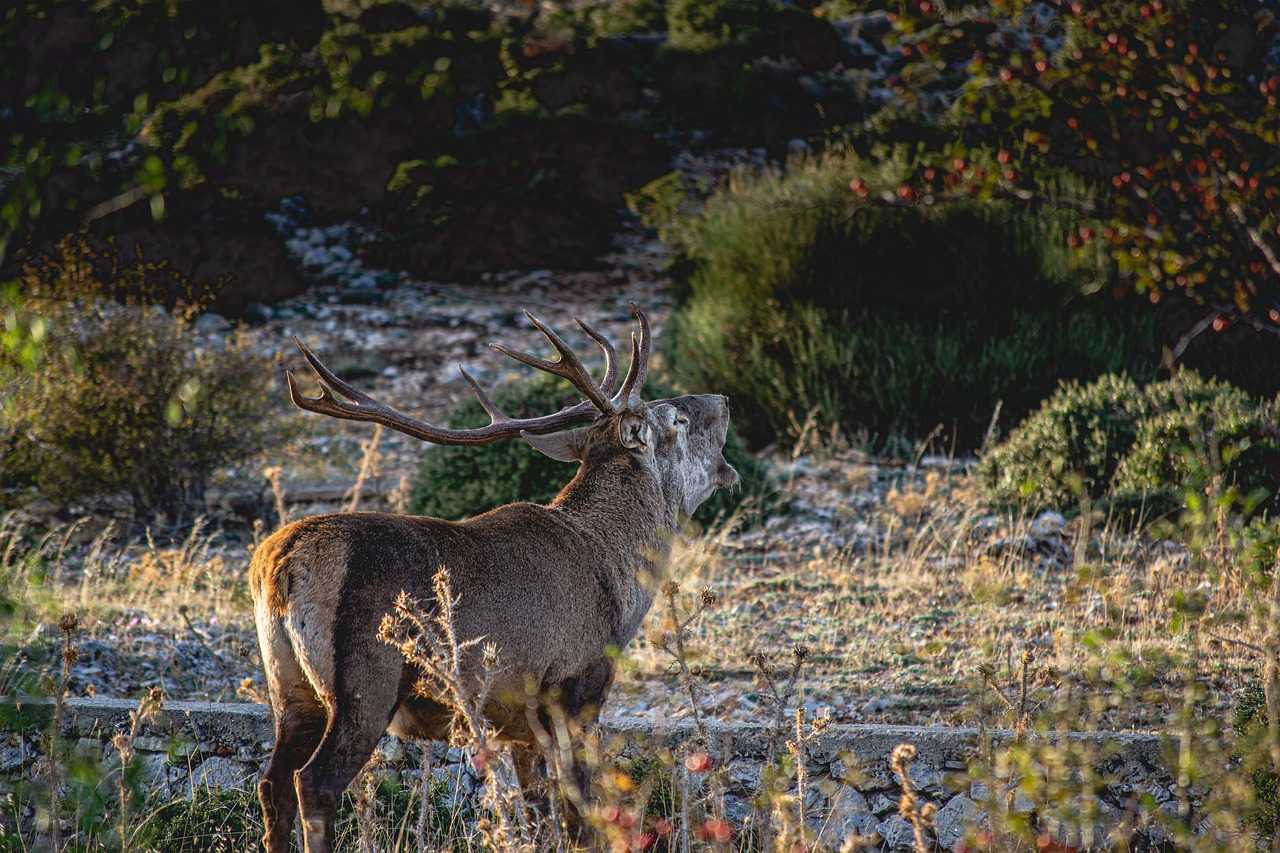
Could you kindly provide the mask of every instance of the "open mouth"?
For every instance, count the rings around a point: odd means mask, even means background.
[[[726,462],[722,460],[717,473],[716,487],[728,488],[737,485],[740,479],[738,472],[730,465]]]

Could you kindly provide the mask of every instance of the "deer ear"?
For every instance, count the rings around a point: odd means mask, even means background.
[[[628,411],[621,416],[618,423],[619,439],[623,447],[630,449],[644,448],[650,445],[652,437],[652,430],[646,418]]]
[[[535,434],[525,431],[521,431],[520,435],[526,442],[536,450],[552,459],[563,462],[581,462],[584,445],[583,436],[584,429],[577,429],[541,435]]]

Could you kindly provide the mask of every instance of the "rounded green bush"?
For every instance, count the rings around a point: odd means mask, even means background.
[[[522,441],[507,441],[475,447],[434,447],[425,453],[412,485],[409,509],[413,513],[452,519],[468,517],[514,501],[549,502],[573,476],[577,466],[549,459]],[[749,454],[731,426],[723,454],[741,475],[741,487],[732,491],[720,490],[699,508],[694,519],[708,524],[742,510],[751,519],[778,508],[779,500],[762,463]],[[561,380],[546,375],[504,386],[493,395],[498,406],[513,417],[525,417],[548,413],[578,400],[575,391]],[[451,427],[476,427],[488,422],[479,402],[470,399],[453,408],[446,421]],[[647,382],[644,395],[647,400],[674,396],[669,388]]]
[[[1245,509],[1280,507],[1280,435],[1276,430],[1274,405],[1260,404],[1232,385],[1182,370],[1169,379],[1141,388],[1128,377],[1107,375],[1087,385],[1067,382],[1001,443],[984,455],[978,467],[978,479],[989,500],[998,505],[1071,508],[1085,499],[1107,502],[1118,508],[1135,508],[1147,516],[1178,507],[1188,489],[1201,490],[1220,465],[1224,488],[1233,489]]]
[[[1149,386],[1147,398],[1150,413],[1139,425],[1133,445],[1117,469],[1110,488],[1117,498],[1142,497],[1156,506],[1177,506],[1187,488],[1202,489],[1212,477],[1221,474],[1224,488],[1232,489],[1246,508],[1280,508],[1280,435],[1275,428],[1276,416],[1273,406],[1260,405],[1239,389],[1183,371],[1178,379]],[[1185,393],[1173,394],[1179,386],[1188,386]]]
[[[1146,413],[1146,399],[1138,385],[1125,375],[1106,375],[1087,385],[1067,381],[1000,444],[984,455],[978,467],[978,477],[988,498],[1001,505],[1017,504],[1064,507],[1078,503],[1084,498],[1099,500],[1108,492],[1113,475],[1136,440],[1139,423]]]

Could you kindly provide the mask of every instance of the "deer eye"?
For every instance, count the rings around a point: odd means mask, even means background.
[[[676,415],[674,422],[677,426],[678,425],[686,427],[689,425],[689,420],[686,416],[680,415]]]

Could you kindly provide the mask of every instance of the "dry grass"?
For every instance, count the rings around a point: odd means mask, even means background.
[[[690,628],[705,678],[726,697],[724,710],[750,713],[752,706],[732,703],[751,676],[750,656],[755,650],[773,654],[801,642],[811,650],[806,688],[810,699],[831,705],[839,720],[972,724],[985,668],[1013,674],[1023,650],[1033,650],[1036,663],[1028,679],[1037,702],[1068,683],[1080,683],[1097,663],[1091,638],[1104,638],[1110,651],[1123,650],[1132,668],[1150,679],[1144,704],[1111,709],[1098,722],[1105,727],[1146,729],[1160,725],[1181,700],[1182,680],[1168,665],[1181,640],[1170,629],[1178,590],[1205,590],[1209,612],[1247,612],[1252,592],[1232,566],[1193,561],[1182,547],[1126,534],[1100,521],[1071,520],[1054,534],[1047,519],[994,517],[974,497],[970,477],[957,468],[907,472],[834,459],[815,475],[842,491],[848,482],[873,483],[874,506],[836,506],[835,530],[857,532],[842,548],[789,540],[785,532],[748,543],[724,536],[698,538],[681,546],[673,573],[688,587],[709,587],[721,600]],[[1212,646],[1204,679],[1218,708],[1229,706],[1232,692],[1254,677],[1260,663],[1242,647],[1219,643]],[[622,691],[632,697],[653,696],[671,679],[663,655],[643,641],[632,647]],[[1221,631],[1226,637],[1245,639],[1249,629],[1243,625]]]
[[[1025,648],[1035,652],[1029,687],[1038,701],[1067,683],[1079,683],[1097,663],[1088,638],[1102,637],[1148,679],[1146,703],[1110,710],[1099,723],[1114,728],[1158,727],[1180,700],[1181,677],[1168,666],[1179,640],[1169,630],[1176,591],[1200,588],[1213,612],[1245,612],[1251,592],[1233,567],[1192,560],[1185,549],[1075,518],[1056,533],[1032,518],[995,517],[978,502],[963,467],[942,465],[916,470],[874,466],[852,454],[834,454],[809,465],[787,485],[802,509],[769,531],[743,534],[722,530],[684,539],[677,550],[672,575],[686,589],[711,589],[720,599],[688,627],[709,713],[750,714],[758,703],[752,654],[785,655],[798,643],[808,647],[806,699],[831,706],[838,721],[972,723],[984,668],[1011,674]],[[214,623],[239,639],[219,647],[219,655],[246,652],[239,668],[251,673],[256,662],[245,576],[249,545],[233,543],[197,524],[180,543],[122,542],[111,526],[94,532],[82,521],[38,535],[11,516],[0,522],[0,565],[37,622],[77,609],[91,637],[118,632],[122,615],[189,640]],[[631,645],[612,706],[625,712],[640,703],[679,711],[665,695],[676,682],[666,654],[642,637]],[[1231,693],[1256,675],[1261,665],[1244,645],[1210,642],[1203,678],[1218,708],[1230,705]],[[1218,637],[1248,641],[1244,623],[1217,629]],[[661,634],[661,608],[655,607],[644,634]],[[826,527],[811,528],[816,515]]]

